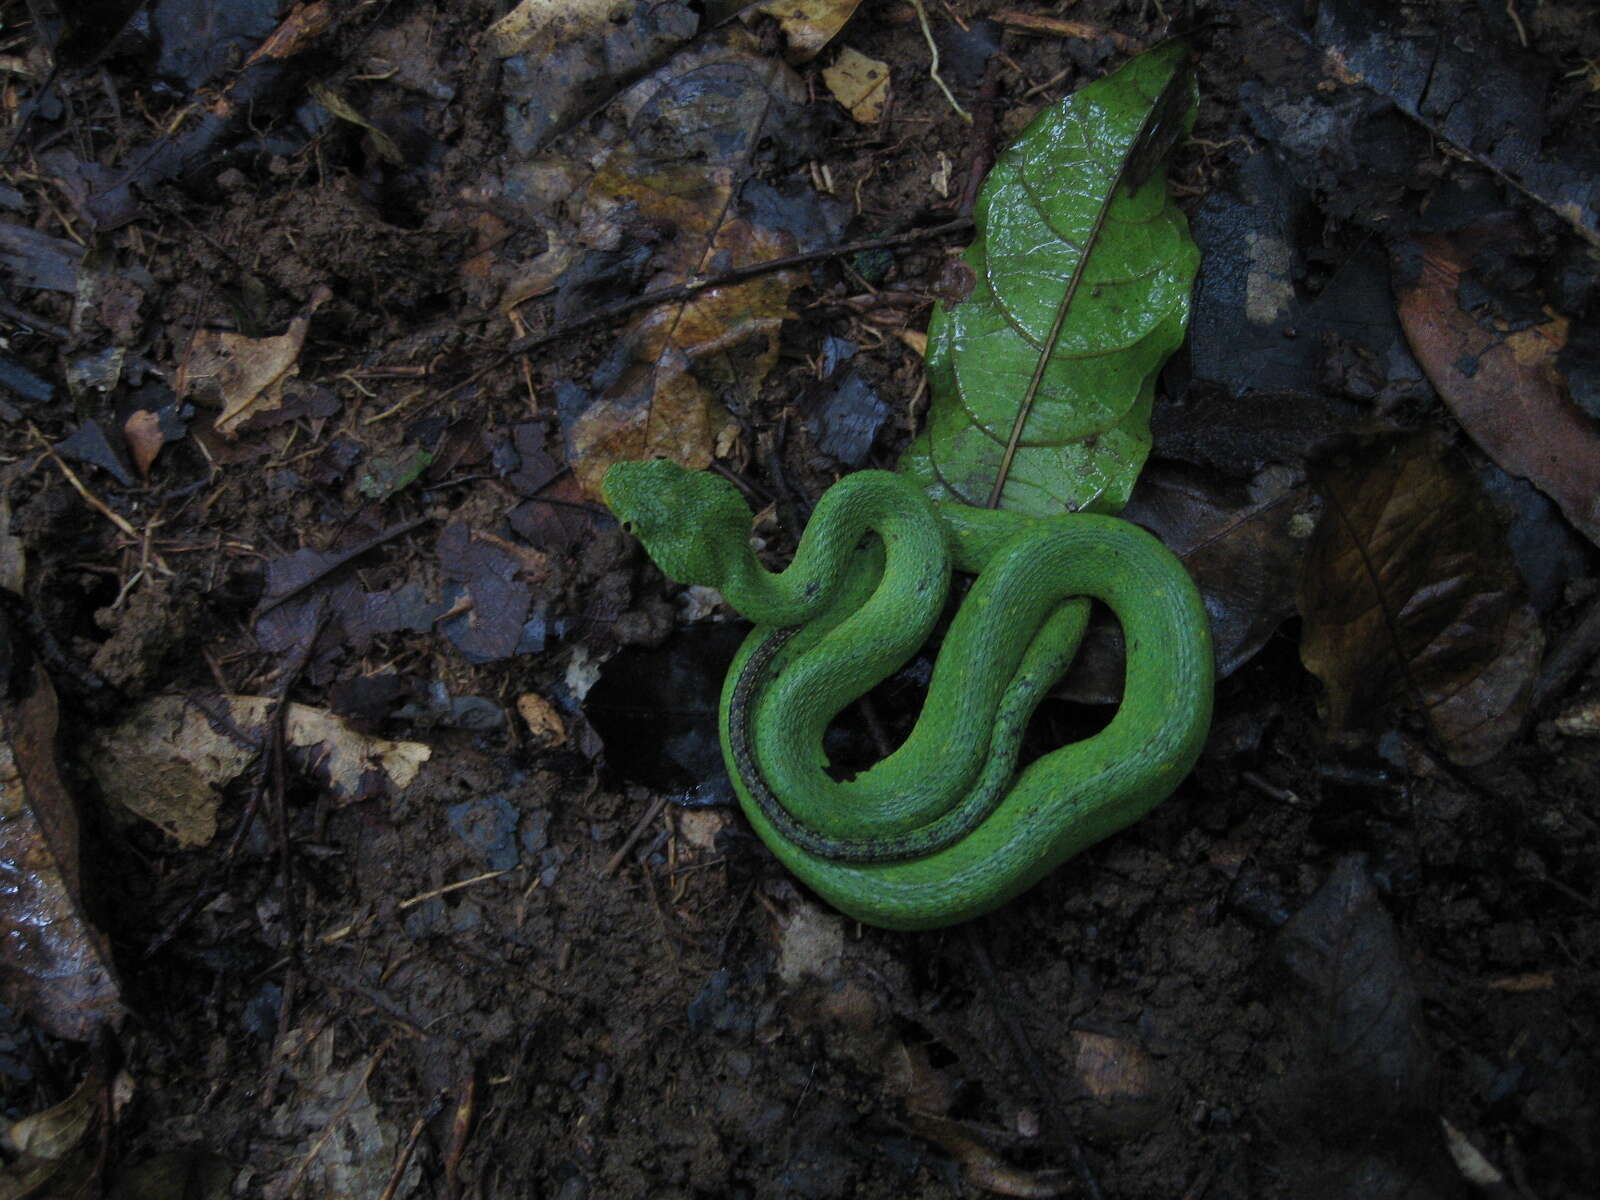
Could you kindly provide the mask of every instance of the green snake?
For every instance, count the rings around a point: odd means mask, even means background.
[[[928,929],[967,920],[1006,902],[1079,851],[1138,820],[1173,791],[1194,765],[1209,728],[1214,686],[1209,622],[1200,595],[1179,561],[1153,536],[1127,521],[1085,513],[1041,518],[930,501],[911,480],[883,471],[862,471],[842,479],[823,494],[787,570],[763,569],[750,546],[751,513],[735,487],[717,476],[658,461],[613,464],[602,483],[606,503],[666,575],[680,582],[716,587],[738,612],[757,624],[730,666],[719,715],[724,756],[749,821],[786,867],[836,908],[867,923],[894,929]],[[854,779],[838,781],[828,773],[822,735],[841,711],[903,665],[928,638],[945,605],[953,570],[977,576],[944,636],[922,712],[902,746]],[[1123,701],[1108,726],[1090,738],[1062,746],[1018,770],[1019,749],[1033,709],[1071,664],[1086,625],[1089,597],[1104,601],[1122,624],[1127,655]]]

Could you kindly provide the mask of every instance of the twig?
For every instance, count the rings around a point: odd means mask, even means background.
[[[1069,1160],[1083,1187],[1083,1194],[1090,1200],[1103,1200],[1103,1195],[1079,1142],[1062,1116],[1059,1099],[1030,1042],[1015,1015],[997,976],[983,941],[972,922],[963,927],[972,957],[986,983],[995,1010],[1046,1112],[1055,1140],[1065,1148]]]
[[[608,876],[616,871],[639,838],[665,807],[667,800],[665,796],[660,796],[652,804],[629,834],[621,848],[607,862],[601,872],[602,877]]]
[[[475,1068],[469,1070],[459,1090],[456,1108],[452,1118],[450,1140],[443,1158],[443,1165],[446,1200],[456,1200],[460,1193],[461,1183],[459,1176],[460,1165],[475,1124],[477,1089],[477,1072]]]
[[[933,36],[922,0],[910,0],[915,9],[926,41],[930,49],[931,59],[929,71],[930,76],[942,92],[950,105],[959,117],[970,126],[973,122],[973,118],[960,104],[939,74],[940,57],[937,45]]]
[[[543,333],[528,335],[513,342],[490,362],[439,395],[434,402],[449,399],[517,356],[569,338],[575,334],[595,326],[611,322],[636,310],[661,304],[683,302],[709,288],[735,285],[769,273],[854,254],[927,240],[972,229],[972,219],[963,217],[921,230],[824,248],[748,265],[652,291],[604,306],[584,316],[562,323]]]
[[[434,519],[432,515],[423,515],[384,530],[356,546],[338,555],[312,577],[301,582],[279,595],[263,598],[254,615],[257,620],[286,602],[300,595],[354,559],[387,542],[411,532]]]
[[[446,894],[490,880],[497,878],[510,872],[514,868],[509,868],[485,873],[431,890],[411,897],[399,902],[397,906],[397,910],[404,910]]]
[[[344,1121],[357,1100],[365,1094],[367,1085],[380,1062],[398,1035],[391,1035],[373,1055],[359,1077],[351,1086],[339,1109],[328,1121],[322,1133],[300,1162],[293,1175],[282,1189],[273,1193],[278,1200],[287,1200],[299,1186],[306,1172],[325,1147],[328,1141]]]
[[[288,830],[286,787],[287,770],[285,744],[287,740],[286,727],[290,693],[312,657],[315,646],[329,618],[326,596],[319,598],[312,627],[300,651],[284,676],[269,719],[272,777],[273,814],[284,887],[283,905],[288,955],[296,962],[300,956],[298,903],[295,894],[293,862]]]
[[[142,541],[141,535],[127,520],[92,493],[59,455],[55,448],[35,425],[30,422],[28,427],[31,435],[41,446],[46,454],[58,467],[71,486],[75,489],[88,505],[114,524],[119,530],[136,542]],[[157,556],[156,565],[163,571],[167,571],[165,564]]]
[[[445,1092],[437,1093],[426,1109],[414,1121],[405,1144],[398,1154],[388,1181],[377,1200],[394,1200],[426,1126],[442,1109]]]

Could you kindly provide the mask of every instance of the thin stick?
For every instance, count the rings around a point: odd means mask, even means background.
[[[667,800],[664,795],[656,799],[629,834],[621,848],[608,860],[601,872],[602,877],[608,876],[616,871],[639,838],[665,807]]]
[[[970,126],[973,122],[973,118],[960,104],[939,74],[940,58],[938,48],[932,33],[922,0],[910,0],[918,17],[924,37],[930,49],[931,59],[929,74],[958,116]]]
[[[440,395],[437,400],[447,400],[515,357],[568,338],[591,327],[611,322],[636,310],[666,303],[682,302],[709,288],[738,284],[768,273],[858,253],[931,239],[972,229],[971,217],[962,217],[937,226],[896,235],[835,246],[747,265],[718,274],[655,290],[599,308],[584,316],[561,324],[541,334],[529,335],[512,342],[501,354]]]

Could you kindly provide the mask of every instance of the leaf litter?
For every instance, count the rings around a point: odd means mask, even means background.
[[[1317,909],[1323,944],[1391,945],[1371,994],[1401,996],[1411,962],[1445,1088],[1453,1161],[1514,1167],[1542,1195],[1579,1195],[1593,1174],[1592,1006],[1569,960],[1596,939],[1586,896],[1595,756],[1543,715],[1579,710],[1584,657],[1550,709],[1525,710],[1512,611],[1567,649],[1585,627],[1593,563],[1553,509],[1525,519],[1517,556],[1538,606],[1519,609],[1497,531],[1514,489],[1445,412],[1459,354],[1432,363],[1394,316],[1419,244],[1469,248],[1454,285],[1426,302],[1484,364],[1525,329],[1556,353],[1518,357],[1510,384],[1583,392],[1596,292],[1582,213],[1558,198],[1592,122],[1583,60],[1600,54],[1574,6],[1413,13],[1404,32],[1371,5],[1256,6],[1201,35],[1196,139],[1179,147],[1175,191],[1205,251],[1191,354],[1162,377],[1148,506],[1131,510],[1186,550],[1229,646],[1219,743],[1181,797],[985,929],[993,978],[955,941],[839,936],[822,983],[774,976],[786,915],[818,915],[726,815],[704,827],[628,780],[642,743],[596,729],[582,703],[613,650],[664,645],[679,611],[584,490],[607,455],[648,447],[724,464],[752,490],[769,548],[788,542],[812,499],[844,464],[889,465],[914,426],[921,330],[953,238],[802,266],[568,337],[563,325],[644,290],[798,250],[940,224],[985,161],[984,89],[1003,144],[1047,101],[1106,73],[1158,33],[1092,2],[1069,32],[1036,14],[926,11],[967,128],[927,73],[928,46],[913,8],[858,13],[840,40],[892,72],[891,103],[869,128],[827,98],[819,52],[851,5],[780,6],[797,40],[751,16],[711,36],[688,7],[621,7],[551,57],[480,52],[466,14],[364,9],[319,27],[276,13],[278,39],[209,57],[201,22],[160,51],[212,66],[151,89],[154,47],[91,28],[35,118],[53,139],[6,181],[9,407],[0,410],[12,531],[39,567],[14,587],[36,611],[22,633],[61,683],[67,790],[91,808],[85,896],[62,931],[111,930],[118,978],[168,1041],[119,1037],[143,1105],[109,1108],[128,1158],[252,1190],[296,1184],[331,1195],[463,1176],[539,1193],[725,1194],[741,1180],[817,1197],[1058,1188],[1073,1156],[1060,1121],[1093,1134],[1080,1153],[1129,1192],[1262,1194],[1309,1177],[1324,1194],[1449,1193],[1434,1161],[1330,1162],[1303,1138],[1261,1139],[1286,1088],[1321,1122],[1330,1104],[1295,1018],[1337,1016],[1351,972],[1306,980],[1297,1012],[1263,967],[1277,913]],[[91,739],[154,695],[254,694],[268,760],[281,711],[287,752],[263,791],[231,768],[189,785],[197,808],[237,836],[181,849],[178,810],[129,823],[74,766]],[[1281,618],[1311,561],[1322,597],[1437,598],[1432,643],[1379,634],[1347,658],[1342,741],[1330,747],[1294,650],[1321,617]],[[0,1024],[0,1063],[14,1113],[119,1093],[63,1044]],[[189,352],[226,336],[271,354],[226,436],[182,416],[172,392]],[[1436,51],[1485,75],[1525,36],[1541,48],[1507,76],[1516,136],[1485,140],[1496,111],[1406,90],[1404,70]],[[1318,548],[1340,535],[1307,479],[1371,514],[1356,545],[1398,526],[1428,551],[1380,569]],[[863,432],[834,437],[808,384],[831,336],[850,339]],[[1441,484],[1389,486],[1390,452],[1427,427],[1472,461]],[[1471,250],[1474,221],[1518,207],[1534,234],[1512,255]],[[32,418],[52,445],[92,421],[100,447],[73,462],[43,461],[16,421]],[[408,786],[369,786],[386,742],[431,749]],[[665,697],[690,721],[714,708],[715,670]],[[1395,682],[1429,673],[1469,685],[1436,703]],[[480,374],[497,349],[532,331],[553,343]],[[294,749],[300,702],[341,730]],[[338,117],[296,82],[308,48]],[[1349,848],[1370,852],[1360,903],[1349,871]],[[469,837],[493,815],[495,867]],[[179,94],[213,71],[210,111]],[[873,1002],[811,1007],[811,988]],[[1001,1030],[1030,1032],[1036,1073]],[[1107,1120],[1079,1093],[1127,1098]],[[1381,1040],[1347,1041],[1362,1072]],[[1037,1078],[1072,1083],[1063,1111]],[[315,773],[340,761],[343,792]]]

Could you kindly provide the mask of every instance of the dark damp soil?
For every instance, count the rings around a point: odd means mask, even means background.
[[[113,171],[205,92],[160,75],[149,43],[76,60],[4,169],[8,219],[81,249],[92,288],[7,287],[7,360],[54,386],[50,401],[8,387],[0,444],[11,530],[27,563],[15,636],[38,647],[61,700],[60,770],[82,806],[86,920],[106,933],[127,1016],[90,1044],[53,1039],[13,1009],[0,1036],[7,1118],[47,1110],[92,1075],[107,1096],[77,1194],[624,1197],[1086,1195],[1083,1174],[1107,1197],[1592,1196],[1600,1160],[1599,740],[1557,733],[1550,718],[1597,682],[1592,663],[1485,765],[1454,767],[1403,704],[1354,745],[1331,744],[1289,619],[1219,685],[1212,743],[1195,774],[1156,812],[972,927],[906,936],[843,921],[791,881],[727,803],[714,742],[715,700],[732,641],[689,628],[690,606],[575,484],[564,387],[589,380],[615,347],[616,325],[587,328],[504,362],[503,349],[557,320],[537,290],[507,306],[508,282],[551,246],[550,223],[507,210],[508,81],[483,36],[504,5],[398,2],[345,10],[316,44],[310,77],[343,94],[370,125],[308,116],[306,91],[263,93],[259,120],[207,150],[206,162],[135,193],[131,218],[92,229],[65,159]],[[1037,10],[1099,32],[1087,41],[1007,25],[999,5],[927,6],[961,99],[980,108],[987,62],[993,129],[963,125],[928,74],[928,48],[911,5],[862,5],[840,40],[891,67],[893,100],[879,127],[857,127],[828,99],[819,61],[795,67],[820,115],[799,180],[831,177],[851,241],[954,213],[976,156],[1161,32],[1159,5],[1086,0]],[[886,407],[864,460],[891,464],[926,404],[915,337],[954,238],[896,249],[885,303],[853,263],[817,266],[789,300],[778,363],[747,410],[729,467],[778,503],[762,532],[776,548],[842,466],[820,445],[815,362],[828,335],[855,341],[860,379]],[[215,792],[215,834],[190,843],[106,797],[86,761],[90,742],[151,696],[280,695],[430,753],[409,784],[336,787],[315,758],[265,756]],[[1272,7],[1239,3],[1169,13],[1194,29],[1201,118],[1172,166],[1186,208],[1235,184],[1246,160],[1295,140],[1264,91],[1302,77],[1307,106],[1336,83]],[[1600,39],[1586,3],[1404,6],[1407,37],[1452,33],[1543,62],[1540,118],[1552,144],[1592,143],[1600,129]],[[199,330],[276,338],[305,320],[284,404],[228,435],[216,409],[173,402]],[[1300,232],[1333,263],[1380,204],[1416,214],[1427,182],[1464,168],[1445,145],[1399,117],[1384,165],[1312,193]],[[1592,545],[1539,618],[1553,649],[1571,634],[1597,590]],[[1431,425],[1475,453],[1421,383],[1396,414],[1368,395],[1363,417]],[[6,52],[35,71],[6,84],[13,121],[46,60],[17,3]],[[147,473],[128,457],[127,420],[140,411],[175,421]],[[880,689],[871,716],[892,740],[917,702],[915,678]],[[320,601],[265,617],[259,603],[299,569]],[[370,545],[328,582],[294,555]],[[111,388],[67,386],[113,350],[128,359]],[[1576,235],[1509,186],[1551,248]],[[43,453],[86,427],[113,448]],[[1074,729],[1102,718],[1064,701],[1047,720]]]

